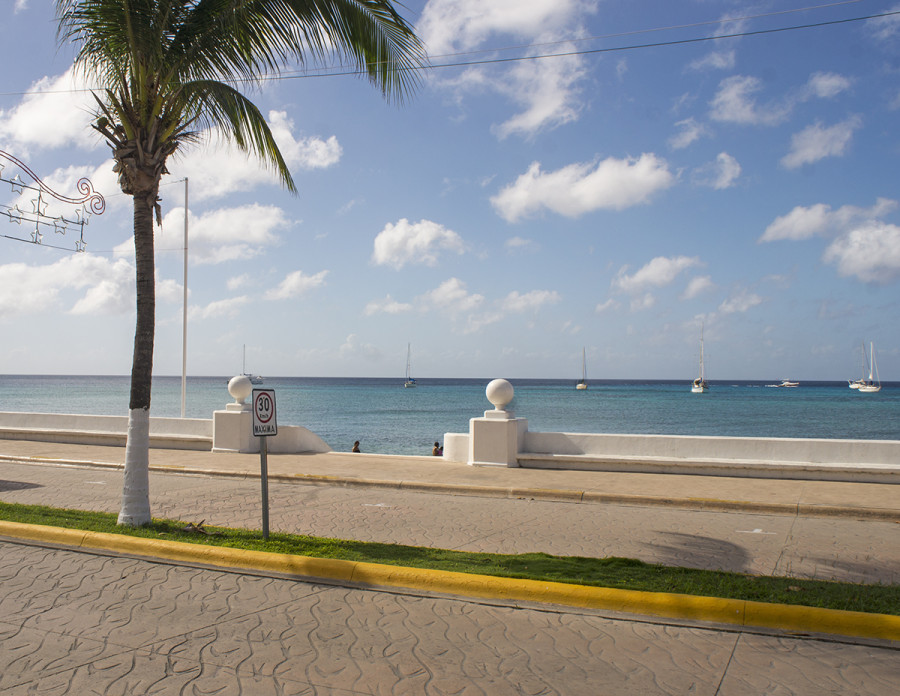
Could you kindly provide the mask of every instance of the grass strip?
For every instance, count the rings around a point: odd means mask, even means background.
[[[541,553],[509,554],[474,553],[430,548],[274,533],[265,541],[258,530],[217,527],[202,527],[207,533],[185,530],[190,526],[182,521],[155,519],[146,527],[132,528],[117,525],[115,514],[6,503],[0,502],[0,520],[41,525],[259,551],[513,578],[653,592],[662,592],[895,615],[900,615],[900,585],[873,585],[753,575],[650,564],[637,560],[617,557],[597,558],[552,555]]]

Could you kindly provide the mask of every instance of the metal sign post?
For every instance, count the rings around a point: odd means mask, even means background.
[[[253,435],[260,438],[260,458],[262,505],[262,524],[263,538],[268,541],[269,533],[268,478],[267,469],[267,437],[277,435],[277,424],[275,394],[274,389],[252,389]]]

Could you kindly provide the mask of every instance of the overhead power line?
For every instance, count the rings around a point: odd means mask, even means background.
[[[476,60],[463,60],[430,64],[426,66],[412,66],[403,69],[409,71],[423,71],[457,67],[463,67],[505,63],[638,50],[700,43],[820,28],[859,22],[900,15],[900,9],[881,13],[810,23],[708,36],[677,39],[628,45],[521,56],[488,58]],[[439,55],[432,58],[450,58],[518,50],[533,50],[555,45],[567,45],[651,33],[739,22],[779,15],[827,8],[860,2],[865,0],[846,0],[840,2],[755,15],[732,17],[689,24],[676,25],[597,36],[570,39],[547,43],[537,43]],[[223,81],[232,83],[261,82],[361,75],[367,74],[364,70],[337,66],[299,73],[283,73],[261,76],[255,79],[231,79]],[[48,90],[37,92],[3,92],[0,96],[24,96],[32,94],[66,94],[92,91],[91,87],[79,89]]]
[[[589,49],[504,58],[490,58],[478,60],[433,64],[423,68],[408,68],[408,70],[422,70],[495,64],[564,57],[619,52],[682,45],[779,33],[791,31],[806,30],[856,22],[885,17],[900,15],[900,10],[879,14],[782,27],[724,34],[707,37],[698,37],[603,48]],[[264,80],[303,79],[355,75],[363,75],[364,71],[354,69],[340,72],[327,72],[319,74],[281,75],[263,78]]]

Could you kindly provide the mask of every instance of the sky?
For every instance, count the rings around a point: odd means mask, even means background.
[[[337,63],[287,67],[280,77],[245,92],[266,115],[299,189],[295,196],[282,188],[274,175],[212,133],[171,160],[161,188],[162,226],[156,230],[157,276],[155,375],[181,375],[183,354],[185,183],[187,177],[187,374],[230,376],[245,370],[268,376],[395,377],[404,376],[409,345],[414,377],[580,378],[584,349],[589,379],[692,379],[698,372],[702,327],[706,377],[713,380],[841,380],[860,377],[860,345],[874,342],[881,380],[900,380],[900,13],[900,3],[893,1],[579,0],[408,0],[400,10],[424,42],[431,67],[420,75],[419,88],[399,105]],[[131,200],[118,190],[108,147],[89,126],[93,111],[88,82],[72,73],[74,47],[57,43],[52,1],[0,0],[0,146],[63,197],[78,198],[77,181],[86,176],[105,200],[105,212],[88,217],[80,253],[77,227],[41,226],[41,244],[30,243],[35,225],[18,219],[17,210],[73,220],[79,208],[0,181],[0,374],[129,374],[135,321]],[[0,179],[35,184],[15,163],[0,157]]]

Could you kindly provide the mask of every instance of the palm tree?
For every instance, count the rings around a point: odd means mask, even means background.
[[[132,197],[136,276],[136,319],[123,490],[119,524],[137,526],[150,522],[149,485],[149,426],[155,323],[155,296],[153,214],[160,220],[159,187],[169,156],[196,139],[202,128],[216,128],[243,150],[257,156],[274,168],[284,186],[295,192],[294,182],[269,128],[259,110],[234,85],[257,85],[262,76],[275,73],[291,61],[322,60],[349,60],[388,98],[400,99],[417,84],[416,71],[426,62],[420,41],[388,0],[55,0],[60,40],[77,44],[76,66],[98,83],[96,120],[92,124],[110,145],[121,190]]]

